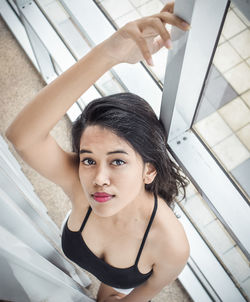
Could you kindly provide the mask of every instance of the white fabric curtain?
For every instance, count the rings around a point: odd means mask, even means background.
[[[47,214],[47,209],[35,193],[31,184],[22,172],[18,163],[9,150],[7,144],[0,135],[0,300],[16,301],[20,302],[25,301],[52,301],[58,302],[79,301],[87,302],[94,301],[87,296],[87,290],[84,288],[90,284],[90,280],[84,272],[74,265],[63,256],[60,243],[61,237],[60,230],[50,218]]]

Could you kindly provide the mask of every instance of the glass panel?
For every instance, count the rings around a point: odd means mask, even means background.
[[[250,61],[250,23],[235,6],[231,6],[228,12],[212,65],[205,86],[199,107],[194,121],[193,128],[212,153],[220,163],[248,200],[250,196],[250,184],[249,180],[250,162]]]
[[[119,28],[131,21],[135,20],[144,16],[151,15],[160,11],[163,7],[166,1],[154,0],[149,1],[147,0],[131,0],[121,1],[121,6],[115,6],[113,1],[107,0],[100,1],[95,1],[100,8],[112,23],[115,28]],[[167,60],[167,56],[168,52],[164,47],[160,51],[153,55],[154,66],[145,66],[150,72],[152,77],[158,82],[163,85],[164,80],[165,68]],[[168,31],[171,32],[171,25],[166,25]]]
[[[249,285],[250,275],[249,262],[236,243],[208,205],[206,198],[199,194],[199,193],[191,183],[187,186],[187,195],[186,199],[179,202],[178,204],[190,220],[219,261],[245,297],[250,297]]]
[[[42,0],[38,0],[37,3],[44,14],[48,19],[65,43],[71,52],[75,57],[75,58],[79,59],[85,54],[89,51],[90,47],[87,40],[85,38],[76,27],[70,18],[70,17],[58,0],[52,1]]]
[[[74,23],[59,1],[37,0],[40,8],[49,20],[65,43],[70,51],[75,57],[78,60],[86,54],[91,48],[91,41],[87,40],[90,38],[84,36]],[[101,95],[106,95],[116,93],[123,92],[124,90],[122,86],[112,73],[111,70],[105,74],[97,81],[95,85],[97,89]],[[53,63],[55,64],[55,68],[59,74],[61,73],[59,67],[53,59]],[[100,98],[100,95],[95,96]]]
[[[61,2],[57,0],[37,0],[37,3],[42,11],[75,59],[78,60],[83,56],[96,44],[100,42],[98,39],[93,39],[100,35],[100,28],[95,28],[95,24],[89,24],[85,22],[81,22],[85,15],[87,17],[97,11],[99,7],[92,3],[90,3],[91,10],[87,11],[87,6],[80,3],[67,2],[64,9]],[[129,90],[130,91],[138,94],[147,99],[159,117],[161,97],[161,89],[165,70],[167,50],[165,48],[165,55],[157,54],[154,59],[156,64],[151,73],[145,72],[145,70],[140,64],[130,65],[120,65],[108,72],[110,81],[106,81],[107,74],[95,83],[95,87],[100,95],[112,94]],[[100,11],[103,37],[109,32],[112,34],[113,30],[108,20],[112,17],[101,13],[105,10],[101,6],[102,12]],[[75,10],[78,5],[85,8],[78,16]],[[133,69],[133,78],[126,77],[127,72],[131,72]],[[141,82],[137,83],[134,79],[140,78]],[[159,6],[164,7],[161,1]],[[122,7],[126,6],[124,0]],[[81,106],[85,103],[86,102],[81,102]],[[107,4],[108,1],[101,2]],[[143,5],[136,5],[140,7]],[[129,20],[123,20],[128,22]]]

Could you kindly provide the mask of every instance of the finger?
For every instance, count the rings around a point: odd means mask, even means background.
[[[145,21],[143,24],[143,27],[149,25],[147,26],[152,27],[157,34],[157,35],[161,35],[160,36],[164,42],[164,43],[167,48],[171,48],[171,44],[170,35],[166,28],[162,22],[159,18],[151,18],[153,19],[148,19],[146,23]],[[144,29],[140,28],[140,25],[139,24],[139,29],[143,32],[143,30]]]
[[[142,55],[149,65],[153,65],[152,57],[145,39],[142,34],[138,27],[134,28],[136,29],[130,31],[130,34],[133,39],[134,40],[141,51]]]
[[[163,39],[159,36],[155,38],[153,44],[153,54],[157,52],[163,47],[171,48],[172,47],[168,47],[166,46],[166,42],[162,40]]]
[[[161,11],[162,12],[168,12],[173,13],[174,9],[174,3],[176,2],[172,2],[168,3],[165,5]]]
[[[167,12],[163,12],[156,15],[154,16],[160,18],[162,22],[170,24],[175,26],[183,30],[188,30],[190,28],[190,24],[189,24],[185,21],[179,17],[173,14]]]

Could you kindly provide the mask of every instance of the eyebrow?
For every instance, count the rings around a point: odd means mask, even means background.
[[[115,150],[113,151],[107,152],[107,155],[115,154],[119,153],[117,154],[121,153],[119,154],[125,154],[129,155],[128,154],[126,151],[122,150]],[[93,153],[92,151],[84,149],[81,149],[80,152],[80,154],[85,153]]]

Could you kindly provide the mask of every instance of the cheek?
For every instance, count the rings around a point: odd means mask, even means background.
[[[82,185],[82,186],[87,187],[89,186],[91,182],[92,177],[91,173],[92,175],[91,171],[86,171],[86,169],[84,169],[84,168],[80,166],[79,169],[78,174],[79,172],[79,178]]]
[[[116,181],[119,181],[119,183],[123,184],[124,188],[124,189],[129,190],[129,188],[135,189],[137,187],[141,187],[139,186],[144,185],[143,178],[143,172],[141,168],[142,167],[131,167],[131,168],[126,170],[126,172],[120,174],[119,177],[116,178]]]

